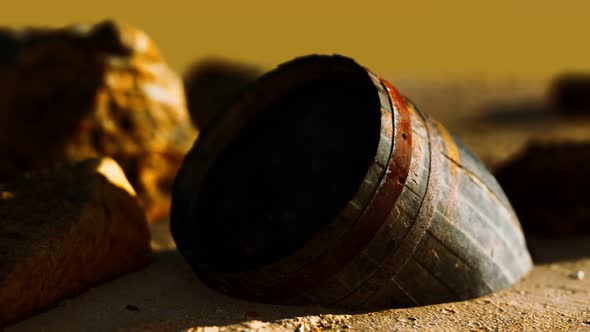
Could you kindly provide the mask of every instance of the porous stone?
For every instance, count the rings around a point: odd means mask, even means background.
[[[120,164],[147,210],[148,220],[156,220],[168,215],[171,184],[184,155],[197,136],[187,111],[182,81],[166,64],[152,40],[143,31],[106,21],[95,25],[78,25],[57,29],[0,30],[0,171],[0,182],[22,172],[49,167],[63,161],[79,160],[97,156],[110,156]]]
[[[144,214],[139,205],[133,189],[120,168],[112,159],[91,159],[82,162],[15,178],[0,186],[0,289],[0,323],[10,323],[56,304],[63,299],[80,293],[93,286],[127,272],[136,270],[149,262],[149,234]]]

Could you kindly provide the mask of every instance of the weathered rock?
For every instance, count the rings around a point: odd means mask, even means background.
[[[61,29],[0,30],[0,156],[0,182],[18,173],[52,166],[57,162],[82,159],[95,156],[110,156],[120,164],[146,207],[149,221],[168,214],[170,186],[185,153],[190,147],[196,136],[186,109],[182,82],[178,76],[169,69],[150,38],[139,30],[107,21],[93,26],[78,25]]]
[[[550,103],[554,106],[553,107],[562,113],[569,114],[586,114],[590,113],[590,73],[576,72],[577,73],[564,73],[556,77],[553,81],[549,90]]]
[[[221,58],[206,58],[194,64],[186,73],[184,79],[189,110],[194,124],[198,129],[206,129],[216,117],[231,105],[232,101],[241,93],[244,88],[264,73],[261,68],[251,64],[233,61]]]
[[[92,159],[61,168],[18,177],[0,186],[0,322],[9,323],[44,309],[65,297],[76,295],[97,284],[121,274],[135,270],[149,262],[149,235],[145,217],[135,197],[135,193],[119,166],[111,159]]]
[[[590,186],[590,169],[586,166],[590,160],[590,142],[556,141],[534,141],[523,151],[496,171],[496,176],[515,208],[526,232],[550,234],[578,234],[582,232],[590,232],[590,209],[588,202],[587,190]]]

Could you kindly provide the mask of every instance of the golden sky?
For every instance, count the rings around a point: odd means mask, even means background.
[[[114,0],[88,1],[20,1],[4,0],[0,10],[1,23],[12,26],[37,25],[58,26],[76,22],[92,22],[110,17],[140,27],[153,37],[169,62],[176,70],[181,71],[188,65],[203,56],[218,55],[259,63],[269,67],[299,55],[311,53],[339,53],[353,57],[362,64],[385,76],[413,77],[468,76],[513,77],[543,77],[565,70],[590,70],[590,44],[587,37],[590,30],[590,1],[479,1],[475,0],[447,1],[406,0],[402,1],[320,1],[196,1],[152,0],[136,1]]]

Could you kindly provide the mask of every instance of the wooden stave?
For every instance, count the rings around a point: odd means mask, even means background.
[[[314,259],[299,260],[296,270],[303,269],[301,285],[284,282],[278,287],[272,284],[294,270],[289,270],[292,260],[272,263],[260,270],[234,274],[197,271],[199,277],[209,285],[223,292],[256,301],[279,303],[316,303],[357,308],[387,306],[407,306],[460,300],[479,296],[509,286],[528,272],[532,266],[518,221],[499,185],[484,167],[436,121],[422,114],[409,103],[385,80],[380,80],[373,74],[369,72],[375,86],[390,93],[385,99],[389,102],[389,108],[381,95],[382,110],[390,111],[393,120],[404,112],[410,115],[415,142],[408,172],[420,173],[423,179],[426,169],[429,182],[416,183],[417,187],[412,190],[406,182],[398,199],[390,202],[389,211],[405,208],[411,210],[408,215],[422,214],[420,228],[415,225],[418,218],[407,217],[396,223],[397,219],[384,223],[374,235],[378,235],[385,228],[395,226],[405,222],[408,228],[416,228],[413,235],[406,239],[389,239],[390,247],[399,247],[403,241],[405,250],[389,254],[389,260],[385,262],[381,256],[371,268],[375,249],[380,247],[378,237],[374,237],[358,255],[350,258],[347,263],[336,267],[336,272],[320,278],[306,280],[305,265]],[[489,265],[491,255],[482,250],[473,255],[461,250],[478,248],[473,235],[460,237],[463,231],[444,221],[444,213],[465,219],[465,215],[454,213],[459,203],[451,204],[443,202],[439,196],[457,191],[457,186],[446,186],[446,191],[441,189],[441,183],[457,183],[456,174],[446,179],[444,173],[457,174],[466,169],[467,178],[473,180],[479,190],[495,197],[499,206],[507,211],[498,223],[504,233],[517,234],[518,244],[510,253],[519,262],[518,266],[504,266],[504,270],[517,270],[505,279],[496,280],[503,265]],[[445,254],[446,265],[462,266],[460,275],[441,268],[425,254],[433,249]],[[426,203],[403,207],[418,200]],[[493,224],[483,227],[488,231],[493,231]],[[328,249],[344,245],[334,242]],[[400,135],[400,129],[396,126],[394,132]],[[460,163],[467,160],[467,168]],[[488,286],[487,279],[495,281]],[[488,233],[480,230],[477,235]],[[498,248],[500,252],[504,252],[503,246]],[[304,255],[300,251],[293,256]],[[351,286],[351,280],[355,280],[355,285]],[[312,248],[306,246],[301,251]],[[425,165],[427,156],[429,165]],[[390,181],[387,185],[396,185]],[[415,282],[421,278],[423,282]]]

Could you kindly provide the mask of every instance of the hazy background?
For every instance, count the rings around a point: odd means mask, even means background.
[[[386,77],[515,77],[544,78],[565,70],[590,70],[590,44],[586,36],[590,30],[590,2],[584,1],[545,2],[537,1],[337,1],[201,1],[181,2],[172,0],[164,1],[133,1],[113,0],[91,1],[14,1],[4,0],[0,10],[0,23],[11,26],[40,25],[58,26],[75,22],[93,22],[105,18],[111,18],[140,27],[153,37],[174,69],[181,72],[198,58],[209,55],[220,55],[254,62],[270,67],[298,55],[317,52],[346,54]]]

